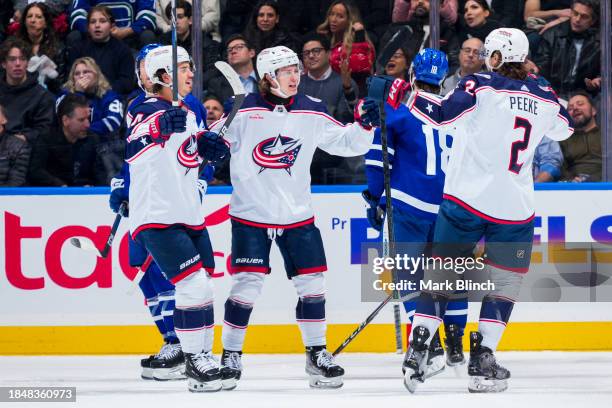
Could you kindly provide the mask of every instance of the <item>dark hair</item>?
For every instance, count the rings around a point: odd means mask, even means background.
[[[98,12],[103,14],[109,21],[110,23],[114,25],[116,23],[115,18],[110,8],[106,6],[99,5],[92,7],[89,11],[87,17],[88,24],[94,12]]]
[[[440,92],[441,87],[417,80],[415,83],[419,89],[430,93],[439,94]]]
[[[220,98],[213,94],[209,94],[204,98],[202,102],[203,104],[208,101],[211,100],[217,101],[222,107],[223,105],[223,104],[220,99]]]
[[[187,18],[191,18],[192,16],[192,5],[188,2],[185,0],[178,0],[176,6],[177,9],[182,8],[184,12],[184,14]],[[172,3],[168,3],[168,4],[165,9],[165,13],[167,18],[171,20],[172,8]]]
[[[492,12],[492,11],[489,5],[486,0],[471,0],[472,1],[473,1],[479,5],[482,8],[487,11]],[[466,3],[470,0],[466,0],[465,3]],[[461,12],[464,13],[464,11]],[[464,7],[465,9],[465,4]]]
[[[323,48],[327,51],[329,51],[331,46],[329,38],[321,34],[314,32],[307,34],[302,38],[302,45],[300,49],[303,49],[304,45],[308,42],[315,41],[320,43]]]
[[[591,8],[593,20],[593,25],[595,25],[599,19],[600,5],[600,1],[598,0],[573,0],[571,4],[571,7],[573,10],[573,6],[577,3],[581,4],[587,7]]]
[[[231,42],[238,40],[242,40],[250,51],[254,49],[253,45],[244,35],[240,34],[234,34],[229,37],[225,43],[225,47],[227,48]]]
[[[40,9],[46,24],[43,34],[39,49],[39,54],[43,54],[52,59],[54,58],[58,48],[58,41],[55,34],[52,17],[49,8],[45,3],[39,2],[35,2],[27,5],[23,11],[21,19],[21,22],[17,36],[29,44],[32,44],[27,31],[26,22],[26,17],[28,13],[32,8],[36,7]]]
[[[16,48],[20,50],[22,54],[24,54],[29,61],[32,55],[32,51],[30,45],[22,39],[15,37],[10,37],[4,41],[0,47],[0,61],[5,62],[11,49]]]
[[[592,97],[584,90],[581,89],[571,92],[567,100],[569,100],[568,101],[574,97],[578,96],[582,96],[586,98],[591,106],[595,106],[594,105]]]
[[[57,109],[57,116],[59,120],[60,125],[64,116],[72,117],[76,108],[90,108],[89,102],[85,96],[76,94],[67,94],[59,103]]]
[[[506,62],[498,69],[494,71],[503,76],[513,79],[521,80],[525,80],[529,75],[529,71],[525,67],[524,62]]]
[[[250,32],[253,30],[259,31],[257,24],[257,18],[259,14],[260,9],[265,6],[268,6],[274,9],[278,17],[280,17],[280,11],[277,2],[272,0],[260,0],[254,7],[248,22],[245,32]],[[279,18],[279,22],[275,28],[281,23]]]

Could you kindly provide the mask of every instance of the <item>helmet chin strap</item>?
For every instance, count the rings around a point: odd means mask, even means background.
[[[503,66],[504,62],[502,59],[501,62],[498,66],[494,67],[491,64],[491,57],[487,56],[486,58],[485,56],[485,64],[490,71],[494,71],[497,70]]]
[[[272,78],[268,73],[270,81],[272,85],[270,89],[270,92],[276,96],[277,96],[281,98],[288,99],[292,97],[292,96],[287,95],[286,93],[282,91],[280,84],[276,78]],[[299,84],[299,80],[298,79],[298,85],[297,83],[296,88]]]

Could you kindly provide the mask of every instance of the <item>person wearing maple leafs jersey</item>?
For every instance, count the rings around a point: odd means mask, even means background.
[[[230,164],[233,189],[229,212],[232,222],[232,287],[225,305],[225,316],[223,330],[222,382],[224,389],[235,389],[242,372],[241,358],[243,343],[253,305],[262,289],[265,276],[270,273],[269,256],[272,242],[276,241],[284,260],[287,275],[294,285],[298,295],[296,314],[307,356],[306,370],[312,387],[335,388],[342,386],[343,369],[335,363],[332,355],[326,349],[325,292],[324,272],[327,268],[321,233],[315,225],[310,192],[310,167],[317,147],[331,154],[343,156],[361,156],[369,150],[379,118],[378,108],[373,100],[361,101],[356,108],[355,123],[344,125],[329,115],[324,104],[319,100],[297,93],[301,72],[299,59],[295,53],[285,46],[264,49],[257,57],[257,70],[260,77],[260,93],[248,94],[224,138],[230,145],[231,160]],[[225,117],[210,126],[213,132],[223,128]]]

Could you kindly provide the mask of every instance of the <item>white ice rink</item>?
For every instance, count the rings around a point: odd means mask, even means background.
[[[468,394],[466,386],[467,382],[465,368],[459,374],[449,370],[421,385],[416,394],[410,395],[403,387],[400,368],[402,356],[391,354],[342,354],[337,361],[346,368],[345,386],[338,390],[314,390],[309,388],[304,370],[304,355],[246,355],[243,359],[245,366],[243,378],[236,390],[229,392],[194,394],[187,391],[185,381],[166,382],[144,381],[139,378],[139,356],[0,357],[0,386],[73,386],[77,388],[77,403],[24,403],[12,404],[0,403],[0,407],[92,407],[117,408],[121,407],[216,408],[284,407],[295,408],[335,408],[340,407],[397,408],[401,407],[438,408],[483,407],[488,408],[517,407],[554,407],[591,408],[612,406],[612,353],[560,352],[498,352],[500,362],[512,371],[512,377],[508,391],[501,394]]]

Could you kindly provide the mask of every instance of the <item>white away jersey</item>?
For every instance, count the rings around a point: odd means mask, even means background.
[[[313,156],[317,147],[333,155],[346,156],[364,155],[369,149],[374,135],[374,130],[366,130],[357,123],[343,125],[328,115],[322,103],[303,95],[296,95],[287,106],[272,104],[258,94],[249,94],[226,134],[225,139],[230,144],[231,160],[230,164],[233,189],[229,212],[231,217],[242,222],[262,227],[290,228],[313,222],[310,187],[310,169]],[[223,118],[210,126],[212,131],[218,132],[225,122]]]
[[[186,132],[175,133],[163,144],[153,143],[149,133],[149,125],[172,106],[170,102],[156,98],[147,98],[132,110],[133,118],[129,132],[126,161],[130,166],[130,230],[133,237],[143,230],[149,228],[164,228],[175,224],[179,224],[198,229],[204,228],[199,195],[197,187],[198,169],[201,162],[197,149],[197,134],[202,130],[197,124],[194,112],[188,109]],[[183,104],[183,110],[188,108]]]
[[[532,162],[535,150],[544,135],[556,141],[566,140],[573,132],[571,119],[550,88],[539,86],[535,79],[529,78],[525,81],[513,80],[491,72],[487,72],[464,77],[453,91],[442,100],[422,92],[416,92],[410,97],[409,108],[417,117],[436,126],[450,126],[449,131],[455,136],[446,175],[444,197],[458,203],[468,210],[490,221],[502,223],[519,223],[528,221],[534,216],[534,199],[532,169]]]

